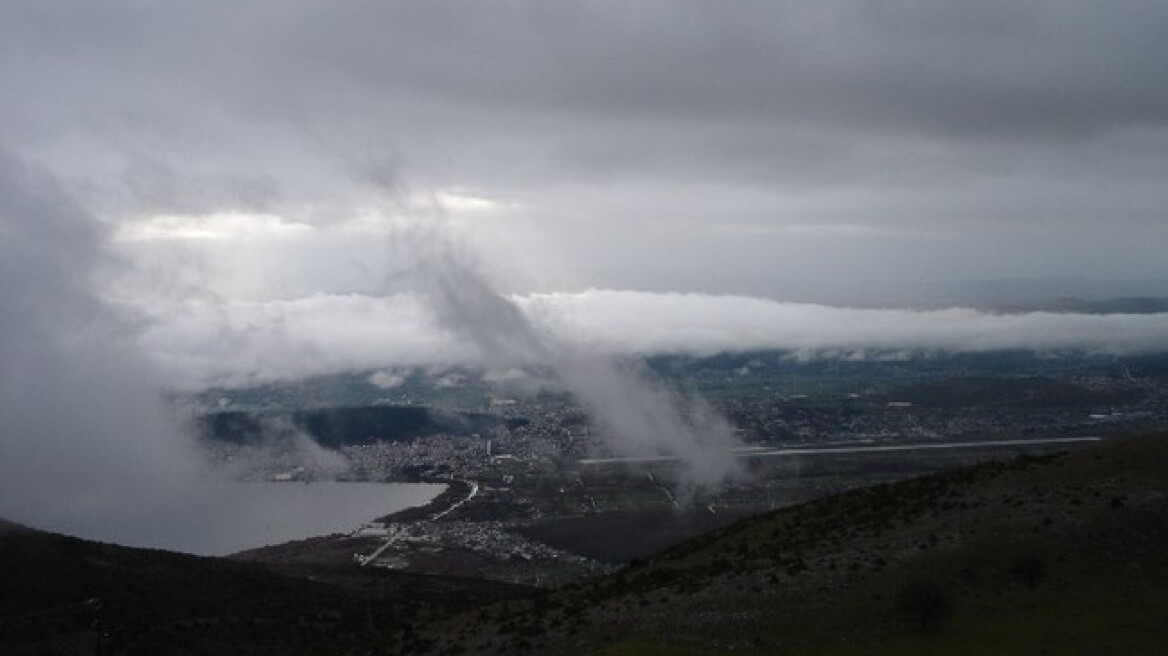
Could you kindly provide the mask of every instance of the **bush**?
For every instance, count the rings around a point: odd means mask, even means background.
[[[897,614],[906,622],[925,631],[939,629],[953,613],[953,606],[951,594],[939,584],[929,581],[914,581],[907,584],[898,591],[895,601]]]
[[[1017,559],[1011,569],[1011,574],[1020,582],[1029,588],[1034,588],[1045,579],[1046,571],[1044,562],[1035,556],[1024,556]]]

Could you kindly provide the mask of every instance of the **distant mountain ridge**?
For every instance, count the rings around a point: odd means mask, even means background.
[[[1168,298],[1158,297],[1123,297],[1100,299],[1088,299],[1072,297],[1065,297],[1043,301],[1020,304],[1006,304],[1001,307],[1008,311],[1043,311],[1065,313],[1094,314],[1156,314],[1168,312]]]
[[[440,433],[459,435],[485,433],[499,424],[502,419],[490,414],[447,411],[420,406],[379,405],[363,407],[344,407],[289,411],[263,411],[229,410],[209,413],[196,418],[196,430],[203,438],[241,444],[256,443],[290,429],[303,431],[321,445],[330,448],[371,443],[375,441],[400,441]]]

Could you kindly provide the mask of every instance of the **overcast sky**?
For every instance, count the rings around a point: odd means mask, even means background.
[[[931,345],[1017,344],[1050,332],[1045,324],[987,323],[988,339],[951,314],[834,314],[788,301],[878,306],[891,301],[969,301],[970,281],[1018,280],[1018,296],[1168,293],[1168,2],[1155,1],[944,2],[366,2],[208,2],[8,0],[0,5],[0,143],[12,159],[52,180],[54,191],[100,227],[45,236],[67,253],[81,239],[118,258],[96,268],[99,296],[127,304],[147,321],[142,341],[171,374],[189,379],[252,368],[280,375],[459,355],[402,284],[428,243],[454,244],[499,287],[558,326],[574,315],[593,341],[654,346],[819,345],[841,320],[862,334],[853,345],[894,346],[916,340],[918,323]],[[1128,332],[1079,320],[1057,334],[1056,345],[1154,344],[1165,335],[1163,319],[1145,319]],[[9,222],[38,222],[40,217],[12,209]]]

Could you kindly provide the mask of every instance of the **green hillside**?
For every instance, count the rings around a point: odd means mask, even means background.
[[[91,542],[47,533],[0,521],[0,655],[130,654],[152,656],[166,654],[331,654],[362,653],[383,648],[385,636],[432,615],[527,592],[522,588],[476,580],[427,577],[374,570],[354,572],[353,568],[282,568],[279,573],[256,564]]]
[[[617,575],[536,598],[473,611],[402,638],[396,646],[408,653],[763,654],[1163,654],[1168,635],[1168,435],[1114,441],[1070,454],[998,463],[853,492],[752,518],[677,546]]]

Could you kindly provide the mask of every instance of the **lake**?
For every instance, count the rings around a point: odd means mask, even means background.
[[[354,482],[253,482],[215,481],[187,490],[180,501],[152,499],[149,492],[142,493],[141,504],[111,512],[73,517],[66,522],[27,522],[35,527],[128,546],[165,549],[200,555],[221,556],[252,548],[338,532],[351,532],[366,522],[408,508],[427,504],[447,487],[441,484]]]
[[[231,516],[231,523],[218,525],[213,536],[191,535],[183,537],[187,552],[211,555],[224,555],[252,548],[338,532],[351,532],[368,521],[408,508],[427,504],[447,488],[444,484],[355,482],[315,482],[310,484],[290,482],[286,483],[238,483],[230,486],[239,490],[239,497],[234,500],[244,512]]]

